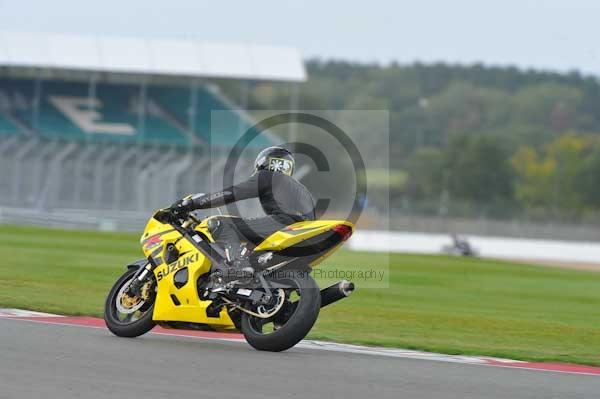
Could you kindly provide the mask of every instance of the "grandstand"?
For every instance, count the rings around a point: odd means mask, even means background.
[[[218,44],[189,40],[141,39],[63,35],[0,33],[0,183],[0,207],[48,213],[60,211],[72,214],[83,211],[146,212],[169,203],[185,193],[220,188],[224,158],[228,151],[254,123],[244,112],[245,98],[237,105],[220,90],[215,79],[236,80],[243,86],[249,81],[270,81],[275,83],[294,84],[305,79],[305,71],[298,53],[293,49],[244,45]],[[278,142],[276,137],[261,134],[250,146],[261,147]]]

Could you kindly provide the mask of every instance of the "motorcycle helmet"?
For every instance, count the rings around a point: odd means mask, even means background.
[[[255,161],[255,171],[263,170],[269,170],[269,171],[282,173],[286,175],[291,176],[293,172],[295,163],[292,153],[286,149],[281,147],[274,146],[262,150],[258,155]]]

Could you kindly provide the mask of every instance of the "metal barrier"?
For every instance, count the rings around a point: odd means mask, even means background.
[[[92,214],[96,211],[138,212],[147,215],[152,210],[166,206],[186,194],[201,191],[208,192],[222,189],[223,167],[214,166],[224,164],[226,153],[206,149],[190,150],[165,146],[101,144],[69,141],[47,140],[36,137],[13,136],[0,138],[0,207],[30,209],[19,214],[34,216],[44,223],[44,212],[50,221],[58,209],[85,210],[86,214]],[[243,159],[238,168],[248,170],[248,161]]]
[[[0,224],[7,224],[30,225],[57,228],[64,228],[82,230],[119,231],[130,231],[134,232],[142,230],[149,217],[148,213],[138,212],[127,212],[99,211],[66,209],[44,210],[29,209],[12,207],[2,207],[0,210]]]

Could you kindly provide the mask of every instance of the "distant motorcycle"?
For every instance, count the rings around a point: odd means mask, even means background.
[[[211,217],[200,220],[190,214],[179,215],[167,208],[155,213],[148,223],[140,241],[146,258],[127,265],[128,269],[113,286],[106,300],[104,317],[108,327],[115,335],[123,337],[137,337],[149,331],[157,324],[167,328],[211,330],[241,331],[249,344],[258,350],[282,351],[292,347],[306,336],[316,321],[320,308],[346,297],[354,290],[354,284],[344,280],[320,291],[310,273],[313,267],[340,247],[353,233],[353,225],[346,221],[306,221],[295,223],[273,234],[253,248],[224,246],[213,239],[217,219]]]
[[[442,247],[442,252],[449,255],[462,256],[478,256],[478,251],[474,248],[473,248],[467,239],[454,234],[451,235],[452,241],[452,245],[446,245]]]

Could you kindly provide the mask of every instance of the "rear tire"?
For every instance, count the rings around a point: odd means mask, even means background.
[[[135,269],[130,269],[121,276],[113,286],[107,297],[105,304],[104,319],[109,330],[117,336],[130,338],[140,336],[146,333],[155,327],[156,323],[152,319],[154,304],[152,298],[152,304],[146,304],[145,313],[138,319],[129,323],[125,323],[117,318],[118,311],[116,305],[117,297],[122,287],[132,278],[136,271]]]
[[[253,347],[258,350],[276,352],[284,351],[292,347],[302,340],[310,331],[317,319],[320,310],[321,300],[320,291],[318,286],[314,279],[306,272],[298,272],[290,280],[294,280],[299,288],[300,294],[300,298],[295,303],[295,307],[290,317],[286,320],[284,324],[275,331],[265,334],[258,331],[255,325],[258,321],[257,317],[244,313],[242,314],[241,327],[242,332],[247,342]]]

